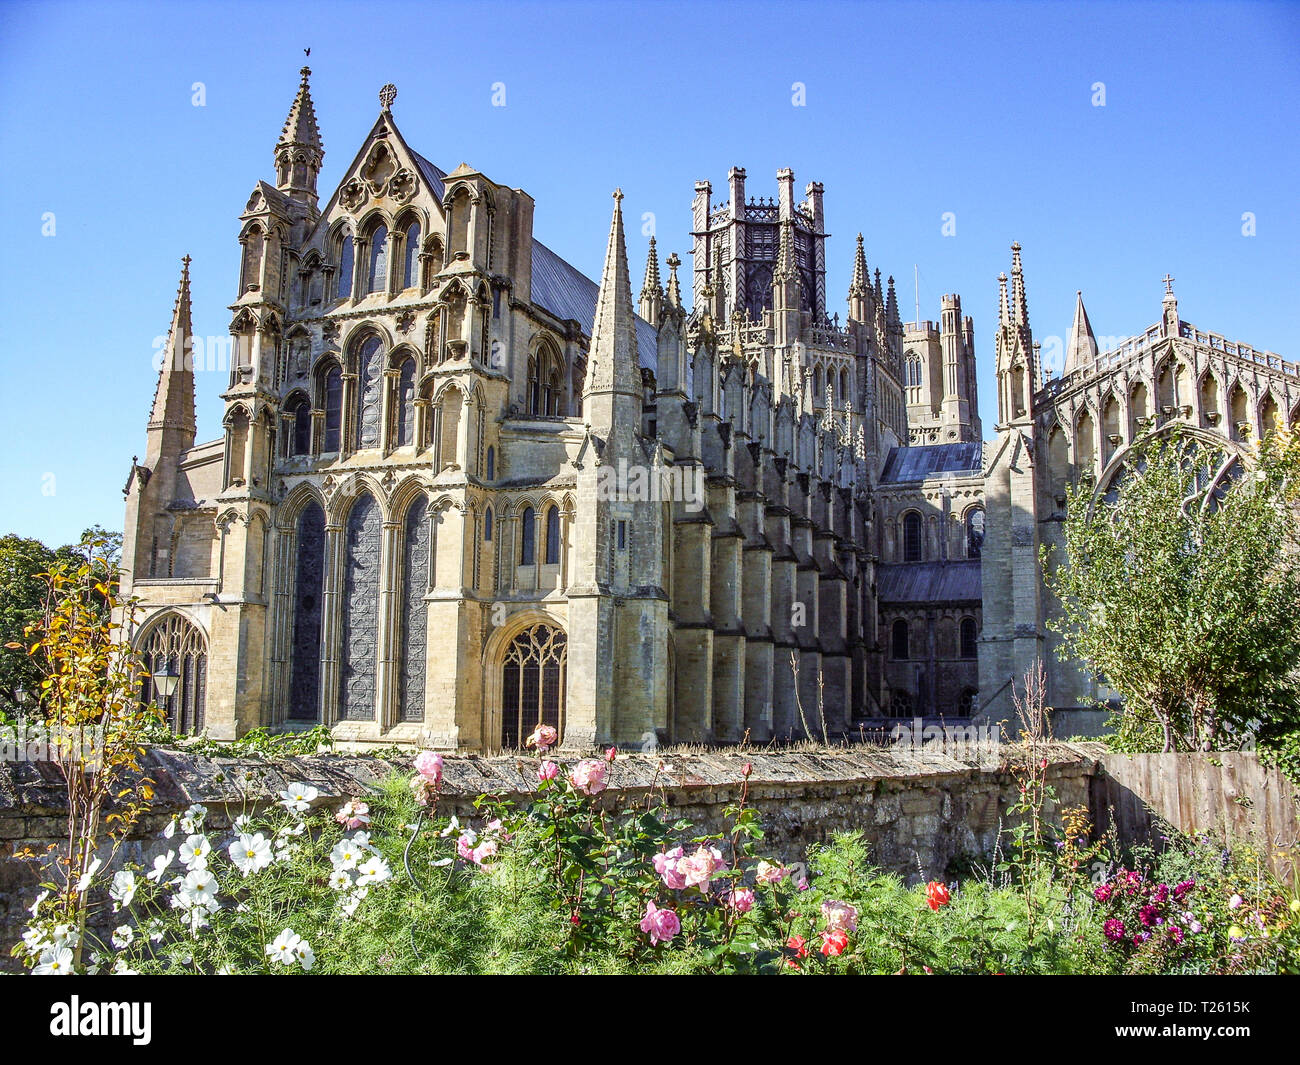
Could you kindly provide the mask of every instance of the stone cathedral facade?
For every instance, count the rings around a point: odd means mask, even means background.
[[[997,710],[1004,675],[1047,646],[1034,549],[1050,532],[1057,472],[1032,455],[1105,463],[1112,421],[1135,425],[1130,388],[1100,387],[1101,371],[1078,365],[1061,381],[1042,384],[1029,328],[1018,254],[997,337],[999,420],[996,444],[981,442],[973,323],[954,294],[943,298],[939,322],[902,323],[892,280],[870,270],[859,234],[844,317],[828,308],[823,188],[778,171],[773,196],[750,196],[744,169],[731,169],[723,198],[701,181],[691,202],[689,276],[676,253],[661,261],[653,238],[638,301],[633,300],[620,193],[615,194],[600,282],[587,278],[535,236],[533,198],[464,164],[445,172],[407,145],[393,117],[394,88],[384,87],[379,115],[332,193],[318,191],[324,148],[305,71],[274,153],[274,181],[258,181],[240,214],[240,268],[231,309],[232,346],[221,437],[197,442],[188,258],[184,265],[141,457],[127,477],[123,587],[141,606],[122,626],[154,672],[177,677],[166,706],[174,728],[229,739],[258,726],[282,731],[324,724],[340,738],[488,751],[517,747],[539,721],[560,728],[565,745],[730,742],[838,735],[880,716],[967,716]],[[1249,377],[1215,376],[1221,421],[1294,408],[1300,394],[1271,369],[1254,360]],[[1206,399],[1183,400],[1226,352],[1173,326],[1189,367],[1147,384],[1153,411],[1172,388],[1178,415],[1209,425]]]

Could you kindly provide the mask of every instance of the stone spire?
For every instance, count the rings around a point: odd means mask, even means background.
[[[670,254],[666,262],[669,269],[669,279],[666,292],[666,304],[680,311],[683,307],[681,297],[680,287],[677,270],[682,262],[675,252]]]
[[[890,275],[888,282],[886,305],[886,317],[888,325],[898,332],[902,332],[902,324],[896,294],[894,278]]]
[[[639,406],[641,396],[639,364],[621,205],[623,195],[620,188],[614,192],[615,203],[592,329],[584,396],[584,409],[592,426],[599,426],[613,416],[621,397],[630,397]]]
[[[193,368],[190,279],[189,274],[190,256],[183,258],[183,266],[172,317],[148,425],[151,452],[155,452],[155,436],[157,440],[157,453],[175,453],[193,446],[196,431],[195,386]],[[149,454],[149,460],[156,460],[158,454]]]
[[[1168,272],[1162,280],[1165,286],[1165,291],[1162,301],[1162,321],[1163,335],[1170,337],[1176,337],[1180,335],[1180,319],[1178,309],[1177,299],[1173,291],[1173,278]]]
[[[1094,360],[1098,352],[1096,339],[1082,299],[1081,291],[1078,291],[1073,324],[1066,348],[1064,367],[1064,374],[1069,374]]]
[[[1007,284],[1008,279],[1005,272],[1001,272],[998,276],[999,288],[999,326],[1004,326],[1010,324],[1010,314]]]
[[[794,224],[792,219],[786,218],[781,225],[777,260],[772,276],[773,310],[798,310],[801,305],[801,283],[795,261],[793,232]]]
[[[640,297],[640,316],[657,328],[663,301],[663,291],[661,285],[655,238],[651,236],[649,242],[649,248],[644,282]]]
[[[865,256],[863,235],[859,232],[856,239],[856,247],[854,267],[848,295],[850,300],[864,297],[870,292],[869,279],[870,275]]]
[[[305,66],[300,71],[301,81],[275,149],[277,181],[277,188],[309,199],[314,203],[316,196],[316,184],[325,152],[309,88],[310,68]]]
[[[1027,327],[1029,323],[1027,303],[1020,252],[1022,246],[1017,242],[1013,242],[1011,249],[1013,253],[1012,274],[1011,272],[1014,321],[1019,325]]]
[[[874,273],[874,297],[878,305],[884,306],[884,297],[881,279],[881,270],[877,267]]]

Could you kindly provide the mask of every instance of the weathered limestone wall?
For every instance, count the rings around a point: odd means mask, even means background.
[[[944,878],[953,859],[990,853],[1017,789],[1013,776],[995,759],[982,765],[926,751],[916,753],[861,747],[842,751],[768,753],[724,751],[696,754],[619,756],[611,771],[611,785],[600,800],[612,807],[643,803],[651,792],[704,832],[723,828],[723,810],[740,797],[745,763],[752,765],[748,802],[761,813],[767,834],[764,851],[789,862],[801,859],[807,847],[840,831],[863,831],[878,865],[915,879]],[[238,815],[275,802],[288,782],[299,781],[317,786],[326,806],[373,789],[390,772],[409,772],[409,763],[373,757],[328,756],[270,761],[252,757],[218,759],[158,748],[147,753],[143,769],[155,783],[156,798],[120,857],[146,864],[163,849],[156,837],[173,815],[196,801],[209,807],[208,827],[219,833]],[[0,763],[0,956],[0,964],[19,935],[39,878],[34,864],[13,860],[12,855],[26,846],[41,854],[64,833],[62,785],[54,766],[47,763]],[[447,757],[441,813],[474,818],[473,799],[486,792],[521,798],[534,786],[536,760],[517,758]],[[1096,752],[1059,744],[1051,749],[1049,773],[1063,805],[1088,805]]]

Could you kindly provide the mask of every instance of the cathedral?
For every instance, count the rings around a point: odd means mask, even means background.
[[[1018,246],[996,339],[999,423],[993,444],[981,439],[973,323],[956,295],[943,296],[939,322],[902,322],[893,281],[870,269],[858,235],[844,316],[827,311],[824,187],[779,170],[773,196],[750,196],[743,168],[732,168],[720,203],[707,180],[693,188],[689,277],[651,241],[639,299],[633,300],[621,199],[616,190],[598,283],[564,260],[535,236],[533,198],[462,163],[448,173],[409,147],[393,119],[394,87],[381,90],[379,114],[337,187],[322,204],[317,185],[325,152],[305,70],[274,152],[275,181],[258,181],[240,214],[240,264],[221,437],[198,443],[188,257],[184,264],[147,429],[147,444],[127,476],[122,586],[140,606],[121,626],[145,660],[142,697],[163,702],[174,730],[228,740],[260,726],[277,732],[326,725],[337,738],[485,752],[517,748],[538,722],[558,728],[567,747],[839,738],[888,716],[1004,720],[1009,678],[1035,658],[1054,658],[1037,546],[1058,540],[1063,484],[1086,468],[1103,477],[1135,435],[1174,418],[1238,439],[1300,409],[1297,367],[1181,323],[1171,294],[1161,324],[1115,353],[1099,354],[1081,302],[1064,377],[1045,382],[1029,322]],[[1095,714],[1099,689],[1076,664],[1052,662],[1052,683],[1066,713]]]

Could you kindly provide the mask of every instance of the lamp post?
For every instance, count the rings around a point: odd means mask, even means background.
[[[172,720],[172,706],[171,701],[175,694],[180,680],[179,674],[173,670],[170,660],[165,660],[161,667],[151,674],[151,678],[155,695],[163,700],[163,706],[168,722],[175,724]]]

